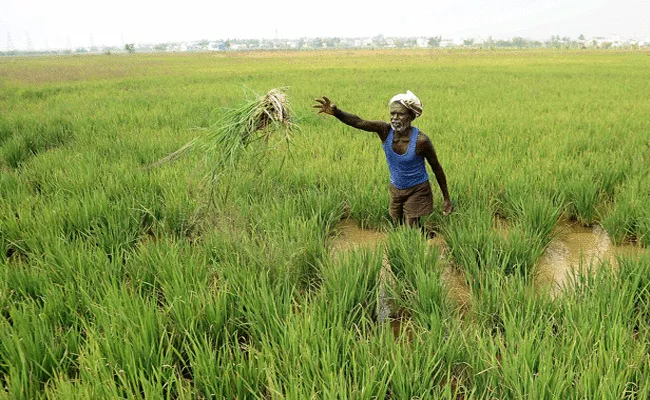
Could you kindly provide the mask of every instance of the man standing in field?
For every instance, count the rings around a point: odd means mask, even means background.
[[[421,218],[433,212],[433,197],[424,160],[428,162],[434,173],[443,196],[443,215],[449,215],[454,209],[449,197],[446,178],[430,139],[417,128],[411,126],[412,121],[422,114],[422,106],[420,101],[411,91],[406,93],[394,96],[389,102],[390,122],[365,120],[355,115],[342,111],[325,96],[314,100],[320,104],[313,105],[322,113],[334,116],[343,123],[361,130],[377,133],[382,142],[390,173],[390,200],[389,213],[394,222],[398,224],[408,223],[410,227],[421,227]]]

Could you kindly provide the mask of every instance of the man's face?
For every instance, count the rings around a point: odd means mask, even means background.
[[[390,118],[390,124],[396,132],[402,132],[407,129],[410,128],[413,117],[411,111],[401,104],[396,102],[389,104]]]

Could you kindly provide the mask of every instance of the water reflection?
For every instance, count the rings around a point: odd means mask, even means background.
[[[556,229],[557,234],[555,239],[550,244],[538,263],[535,275],[535,283],[537,287],[550,287],[552,296],[557,296],[574,280],[581,268],[594,268],[606,265],[616,268],[618,255],[633,255],[638,254],[642,251],[641,247],[630,245],[614,246],[607,232],[599,226],[585,227],[573,222],[561,221]]]

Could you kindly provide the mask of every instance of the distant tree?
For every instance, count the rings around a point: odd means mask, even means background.
[[[607,49],[611,48],[613,43],[611,42],[604,42],[601,44],[601,48],[606,49]]]
[[[585,38],[584,34],[580,34],[578,38],[579,40],[584,41],[585,39]]]
[[[417,40],[414,38],[408,38],[404,40],[403,45],[405,47],[415,47],[417,44]]]
[[[558,48],[561,47],[561,39],[559,35],[552,35],[550,41],[546,42],[547,46],[550,47]]]
[[[166,51],[168,47],[167,44],[158,44],[154,46],[154,50],[159,51]]]
[[[472,46],[474,43],[474,39],[472,38],[467,39],[463,40],[463,45],[466,46]]]
[[[333,38],[329,38],[325,39],[325,43],[328,48],[335,48],[339,47],[341,41],[340,38],[335,37]]]
[[[133,43],[129,43],[131,44],[125,44],[124,46],[124,50],[130,54],[136,53],[135,52],[135,47]]]
[[[442,40],[441,36],[436,36],[438,37],[430,37],[428,40],[428,46],[431,47],[435,48],[439,47]]]
[[[492,37],[493,36],[489,36],[484,42],[483,46],[485,47],[492,48],[495,46],[495,42]]]
[[[512,39],[512,43],[514,47],[521,48],[527,47],[527,42],[524,38],[520,37],[515,37]]]

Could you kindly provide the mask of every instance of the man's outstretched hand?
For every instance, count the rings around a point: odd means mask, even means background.
[[[317,98],[315,101],[320,104],[313,105],[313,108],[317,108],[319,109],[318,113],[324,113],[330,115],[335,115],[336,109],[337,111],[337,106],[330,101],[331,100],[324,96],[323,95],[322,99]]]

